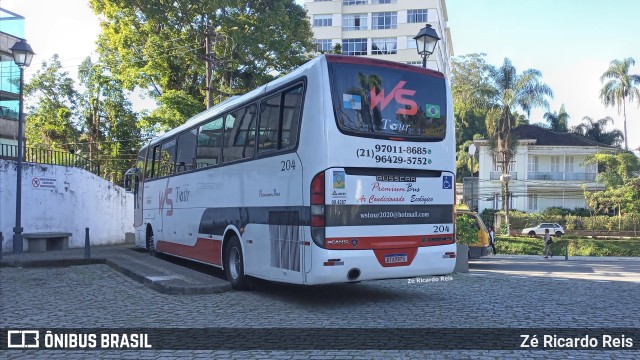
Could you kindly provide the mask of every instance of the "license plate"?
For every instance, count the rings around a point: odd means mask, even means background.
[[[387,254],[389,255],[385,255],[385,263],[387,264],[398,263],[402,263],[407,262],[407,255],[405,254]]]

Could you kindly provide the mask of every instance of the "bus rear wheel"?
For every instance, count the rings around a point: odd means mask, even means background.
[[[244,271],[243,254],[240,242],[237,236],[234,236],[229,239],[229,244],[226,248],[224,260],[225,261],[224,265],[226,276],[231,285],[232,288],[236,290],[246,290],[250,289],[250,282]]]

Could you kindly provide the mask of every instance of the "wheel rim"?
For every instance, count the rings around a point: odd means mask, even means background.
[[[241,263],[239,252],[237,248],[233,247],[230,252],[229,255],[229,269],[231,276],[234,280],[238,278],[240,273]]]

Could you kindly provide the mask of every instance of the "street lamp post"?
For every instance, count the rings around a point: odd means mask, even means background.
[[[471,211],[475,211],[474,208],[474,160],[475,156],[476,148],[475,144],[472,143],[468,148],[468,152],[471,157],[471,199],[469,207]]]
[[[18,125],[17,156],[17,174],[16,197],[16,221],[14,229],[13,244],[13,253],[23,253],[23,241],[21,221],[21,201],[22,179],[22,165],[24,153],[23,152],[24,148],[23,144],[24,132],[23,96],[24,74],[24,68],[29,66],[33,57],[34,53],[29,44],[23,38],[14,44],[10,49],[13,55],[15,64],[19,67],[20,76],[19,83],[19,102]]]
[[[440,38],[435,30],[430,24],[426,24],[419,32],[414,38],[416,42],[416,47],[418,54],[422,56],[423,60],[422,68],[426,68],[426,63],[427,59],[434,51],[436,45]]]

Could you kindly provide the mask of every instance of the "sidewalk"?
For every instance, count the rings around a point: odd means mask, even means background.
[[[489,255],[485,258],[512,260],[516,259],[523,260],[530,260],[541,261],[545,260],[550,261],[566,261],[564,252],[563,254],[558,254],[548,258],[549,259],[544,259],[544,255],[513,255],[505,254]],[[586,256],[574,256],[568,255],[568,261],[600,262],[601,262],[638,261],[640,262],[640,257],[608,257]]]
[[[25,268],[30,267],[62,267],[95,264],[106,264],[127,276],[159,292],[167,294],[203,294],[218,293],[230,290],[230,285],[227,281],[151,256],[145,252],[135,249],[132,244],[122,244],[120,245],[96,246],[90,248],[90,258],[86,259],[84,255],[85,248],[39,252],[25,252],[21,254],[3,253],[0,262],[0,268],[7,267]]]

